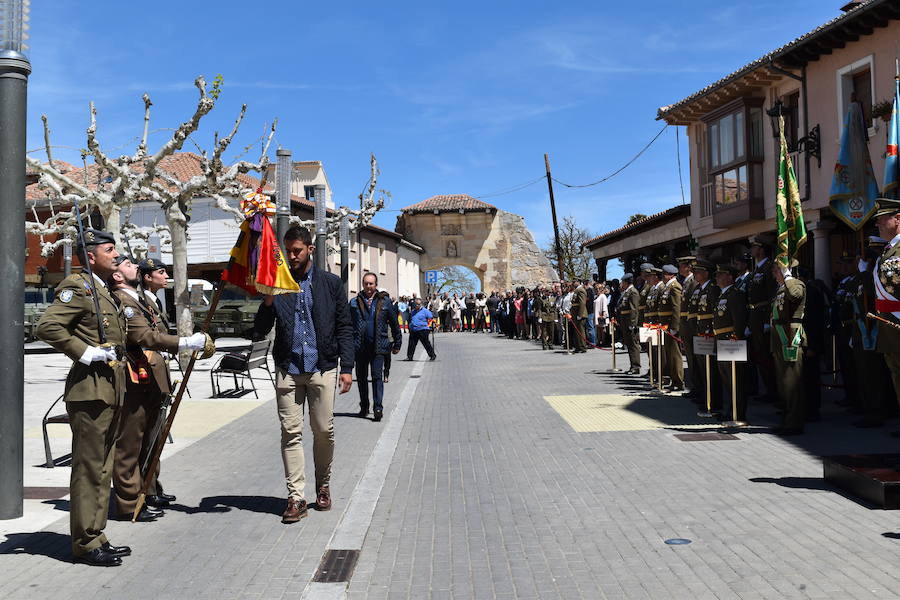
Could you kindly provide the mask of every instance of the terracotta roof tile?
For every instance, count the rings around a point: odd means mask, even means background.
[[[455,212],[461,210],[465,212],[477,211],[482,212],[486,210],[497,211],[496,207],[465,194],[450,194],[448,195],[437,195],[402,209],[403,213],[413,213],[432,212],[436,210],[440,212]]]
[[[621,236],[630,232],[636,232],[644,227],[666,219],[670,217],[679,217],[682,213],[686,218],[690,213],[690,205],[679,205],[662,211],[625,225],[616,229],[595,237],[582,244],[582,248],[589,248]]]

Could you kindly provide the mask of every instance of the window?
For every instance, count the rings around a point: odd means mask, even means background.
[[[761,176],[763,157],[763,115],[761,98],[741,98],[704,117],[707,124],[707,143],[708,159],[700,170],[702,179],[701,217],[709,214],[704,207],[714,212],[718,209],[762,199],[763,187]],[[698,147],[702,152],[702,143]]]
[[[782,99],[783,104],[782,113],[785,125],[785,135],[789,150],[793,151],[796,147],[798,139],[801,137],[800,130],[799,107],[800,95],[799,91],[785,95]]]
[[[838,117],[839,131],[842,127],[851,101],[856,101],[860,103],[871,137],[875,134],[872,119],[872,108],[874,93],[874,87],[873,83],[874,67],[873,55],[869,55],[837,70]]]
[[[370,244],[367,239],[362,239],[360,246],[360,268],[366,272],[370,271],[370,261],[369,250]]]
[[[378,246],[378,272],[383,275],[386,274],[386,248],[385,244],[379,243]]]
[[[315,200],[315,185],[304,185],[304,195],[307,200]]]

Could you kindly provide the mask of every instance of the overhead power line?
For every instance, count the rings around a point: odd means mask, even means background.
[[[662,134],[668,127],[667,123],[637,154],[621,167],[609,175],[599,180],[590,183],[578,185],[566,183],[553,177],[553,181],[569,188],[582,188],[591,187],[606,182],[619,174],[633,164],[646,150],[650,148],[653,144]]]
[[[495,197],[515,192],[524,189],[545,179],[543,175],[530,181],[497,191],[475,196],[472,196],[477,199]]]

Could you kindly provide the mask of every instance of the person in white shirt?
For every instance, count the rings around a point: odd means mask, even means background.
[[[594,312],[593,317],[596,333],[597,346],[602,347],[606,344],[607,330],[607,325],[609,321],[609,303],[608,288],[601,284],[596,284],[596,295],[594,301]]]

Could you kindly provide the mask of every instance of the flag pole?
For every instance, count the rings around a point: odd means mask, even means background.
[[[153,452],[143,479],[136,506],[132,518],[132,522],[136,521],[145,501],[148,489],[155,476],[166,440],[170,432],[181,401],[187,388],[188,382],[200,351],[193,351],[187,366],[184,371],[183,377],[173,401],[165,424],[154,441]],[[207,333],[218,304],[225,282],[220,278],[217,284],[201,329],[201,333]],[[235,258],[231,257],[228,266],[232,265]],[[244,235],[243,230],[239,236],[238,245],[241,241],[240,237]]]

